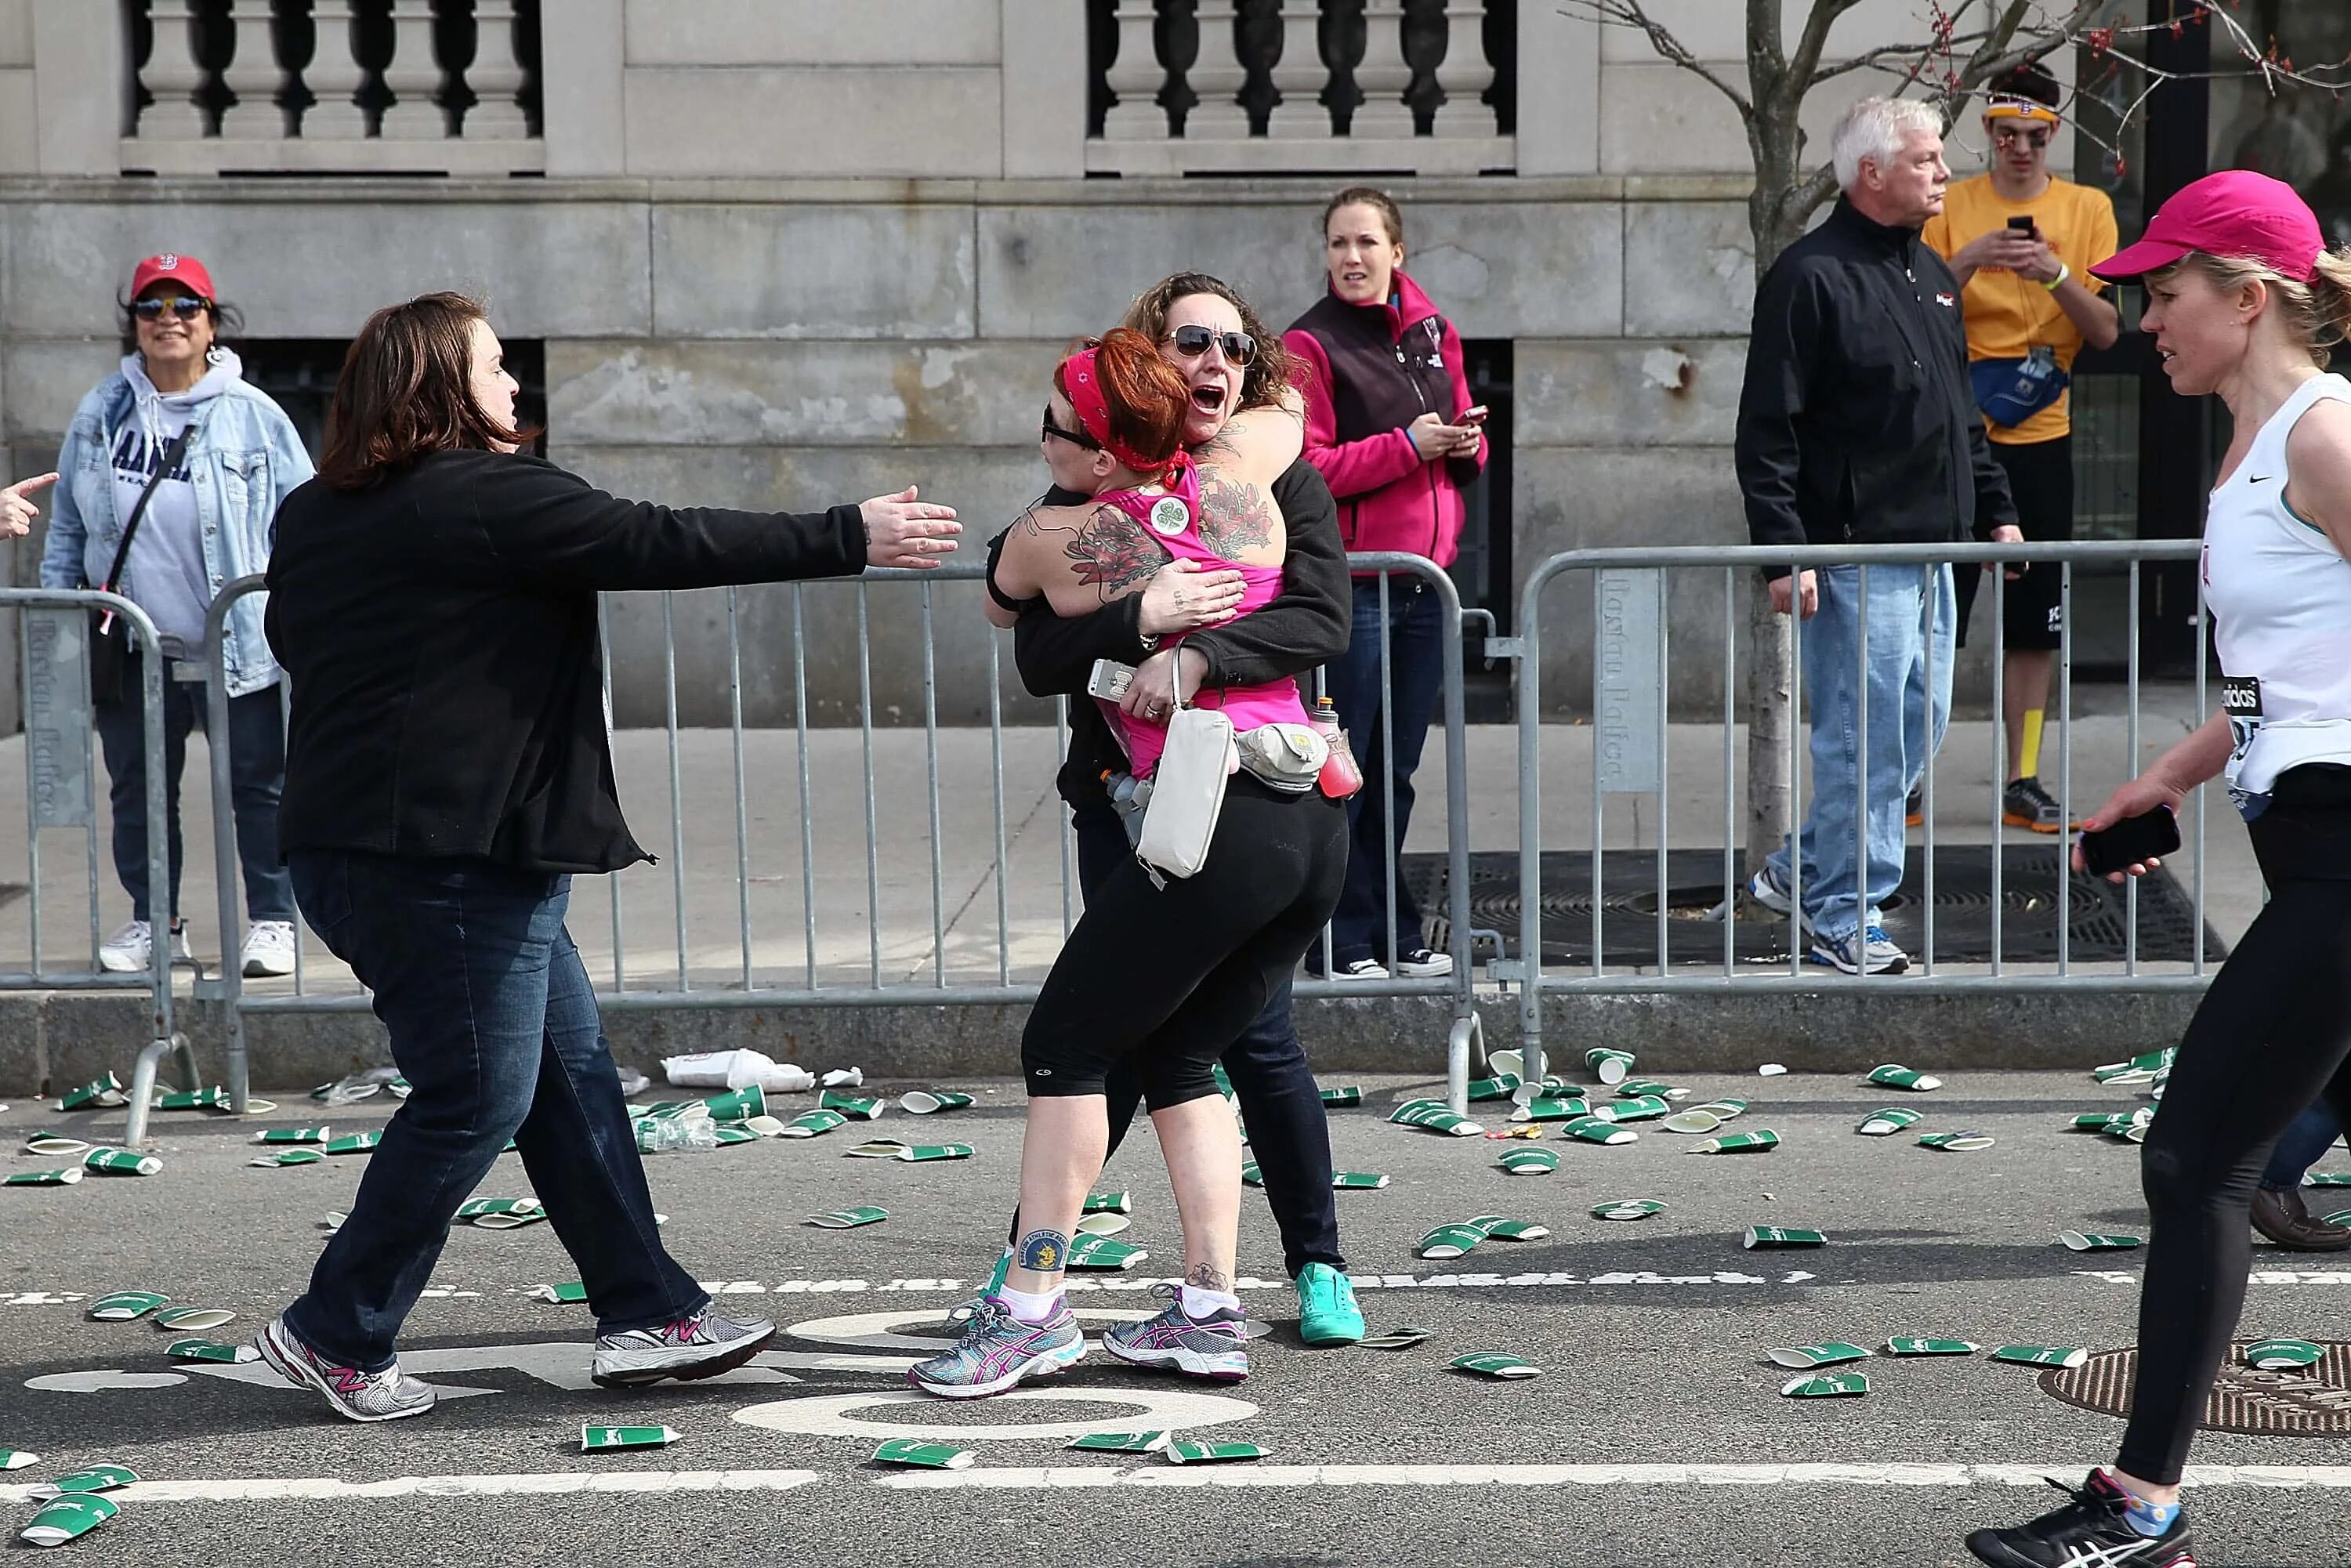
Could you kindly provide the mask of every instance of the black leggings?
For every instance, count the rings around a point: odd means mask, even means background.
[[[2351,772],[2305,767],[2282,777],[2271,810],[2252,824],[2252,838],[2272,896],[2207,991],[2188,1029],[2143,1150],[2142,1178],[2151,1219],[2138,1331],[2139,1355],[2132,1413],[2117,1462],[2122,1470],[2155,1484],[2176,1484],[2242,1307],[2252,1258],[2248,1207],[2273,1146],[2283,1131],[2323,1093],[2341,1117],[2351,1118]]]
[[[1031,1096],[1103,1095],[1111,1065],[1133,1054],[1147,1104],[1155,1111],[1218,1093],[1211,1071],[1217,1059],[1261,1011],[1331,915],[1345,871],[1345,817],[1342,807],[1318,792],[1284,796],[1238,773],[1230,779],[1207,862],[1196,874],[1155,886],[1140,863],[1130,859],[1106,880],[1072,932],[1031,1011],[1022,1040],[1023,1076]]]

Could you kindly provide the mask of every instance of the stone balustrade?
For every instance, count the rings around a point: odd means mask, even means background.
[[[544,172],[544,146],[535,122],[538,57],[535,0],[134,0],[131,38],[148,40],[135,62],[134,119],[121,143],[121,171],[172,176],[261,173],[496,175]]]
[[[1096,13],[1095,76],[1093,97],[1102,107],[1085,148],[1089,172],[1140,175],[1321,172],[1340,170],[1430,175],[1513,172],[1517,148],[1501,107],[1514,99],[1517,34],[1514,26],[1490,26],[1486,0],[1118,0]]]

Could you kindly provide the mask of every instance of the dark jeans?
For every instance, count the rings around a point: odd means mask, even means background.
[[[1382,685],[1380,581],[1374,577],[1355,580],[1352,638],[1346,653],[1325,667],[1326,685],[1365,783],[1347,803],[1350,834],[1347,875],[1332,925],[1332,963],[1337,967],[1368,957],[1392,964],[1396,954],[1424,946],[1421,913],[1401,873],[1395,880],[1393,926],[1387,914],[1387,862],[1405,842],[1416,798],[1412,783],[1442,685],[1444,619],[1438,597],[1412,577],[1398,574],[1389,580],[1387,685]],[[1393,782],[1393,816],[1384,789]],[[1383,737],[1383,706],[1392,733]],[[1319,942],[1310,959],[1320,965]]]
[[[1307,1265],[1318,1261],[1343,1270],[1327,1116],[1292,1019],[1290,985],[1285,975],[1259,1016],[1246,1028],[1220,1060],[1234,1090],[1284,1249],[1286,1271],[1293,1277]],[[1116,810],[1105,805],[1073,811],[1081,888],[1090,894],[1133,855]],[[1131,1055],[1112,1067],[1107,1086],[1111,1151],[1114,1152],[1130,1128],[1142,1097],[1141,1075]]]
[[[2259,1185],[2273,1191],[2298,1188],[2303,1176],[2317,1163],[2343,1133],[2330,1105],[2323,1099],[2313,1103],[2280,1137]]]
[[[285,1313],[296,1334],[332,1360],[373,1372],[391,1363],[396,1333],[431,1275],[456,1209],[474,1194],[510,1137],[559,1240],[577,1264],[601,1334],[657,1326],[692,1316],[709,1298],[663,1248],[632,1125],[584,967],[564,926],[569,877],[526,873],[479,859],[427,860],[306,850],[289,857],[292,878],[305,920],[373,993],[373,1010],[389,1030],[393,1061],[413,1086],[369,1160],[348,1218],[316,1263],[309,1288]]]
[[[276,685],[229,701],[232,802],[249,921],[291,921],[296,901],[277,849],[277,820],[285,762],[280,689]],[[112,829],[111,846],[119,880],[131,899],[135,919],[152,918],[143,727],[141,653],[132,655],[124,676],[125,701],[96,703],[93,716],[110,779]],[[180,798],[188,735],[204,723],[204,687],[166,679],[163,687],[171,917],[177,920],[183,862]]]

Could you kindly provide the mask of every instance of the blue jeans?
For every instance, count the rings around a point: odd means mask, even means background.
[[[214,741],[230,747],[232,805],[249,921],[291,921],[295,914],[294,896],[277,848],[277,818],[284,770],[284,737],[280,689],[276,685],[229,701],[229,736]],[[92,716],[110,779],[112,852],[119,880],[132,902],[134,918],[152,919],[141,653],[132,655],[124,676],[125,700],[95,704]],[[204,723],[204,687],[166,679],[163,687],[170,912],[177,919],[183,855],[180,814],[180,789],[189,733]]]
[[[632,1126],[584,967],[564,926],[569,877],[528,873],[478,859],[427,860],[333,852],[296,852],[289,862],[303,917],[371,992],[398,1067],[413,1086],[369,1160],[348,1218],[317,1261],[308,1292],[286,1310],[287,1322],[302,1340],[335,1362],[375,1372],[392,1362],[395,1335],[433,1271],[456,1209],[474,1194],[510,1137],[558,1238],[577,1264],[601,1334],[657,1326],[692,1316],[709,1298],[664,1249]]]
[[[1416,578],[1397,573],[1389,579],[1387,685],[1382,686],[1380,580],[1374,577],[1355,580],[1351,642],[1346,653],[1325,667],[1326,685],[1364,780],[1364,788],[1347,802],[1350,835],[1347,875],[1332,925],[1332,960],[1335,967],[1369,957],[1391,964],[1397,954],[1424,946],[1421,913],[1402,875],[1395,879],[1393,925],[1387,913],[1387,864],[1405,842],[1416,798],[1412,784],[1440,692],[1443,674],[1444,615],[1437,596]],[[1382,737],[1384,706],[1392,735]],[[1384,787],[1393,787],[1393,818]],[[1309,960],[1320,963],[1319,943]]]
[[[2325,1097],[2314,1102],[2278,1140],[2259,1185],[2273,1191],[2298,1188],[2302,1176],[2318,1162],[2341,1134],[2343,1131]]]
[[[1949,722],[1956,614],[1952,569],[1943,566],[1868,568],[1865,634],[1868,720],[1865,757],[1855,674],[1865,636],[1858,566],[1820,570],[1817,614],[1802,623],[1803,683],[1811,711],[1812,802],[1801,831],[1802,910],[1820,936],[1842,940],[1864,924],[1861,884],[1865,881],[1868,924],[1877,923],[1881,904],[1899,885],[1904,862],[1906,797],[1941,743]],[[1771,870],[1783,882],[1789,880],[1789,846],[1784,840],[1770,857]],[[1855,867],[1857,811],[1865,821],[1866,868]],[[1927,670],[1931,620],[1933,680]]]

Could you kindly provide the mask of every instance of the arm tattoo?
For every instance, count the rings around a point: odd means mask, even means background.
[[[1114,506],[1097,507],[1063,549],[1079,582],[1097,588],[1104,604],[1146,581],[1167,560],[1167,552],[1126,513]]]
[[[1270,547],[1274,542],[1277,517],[1265,492],[1258,486],[1204,470],[1201,478],[1201,533],[1206,543],[1229,560],[1247,549]]]

